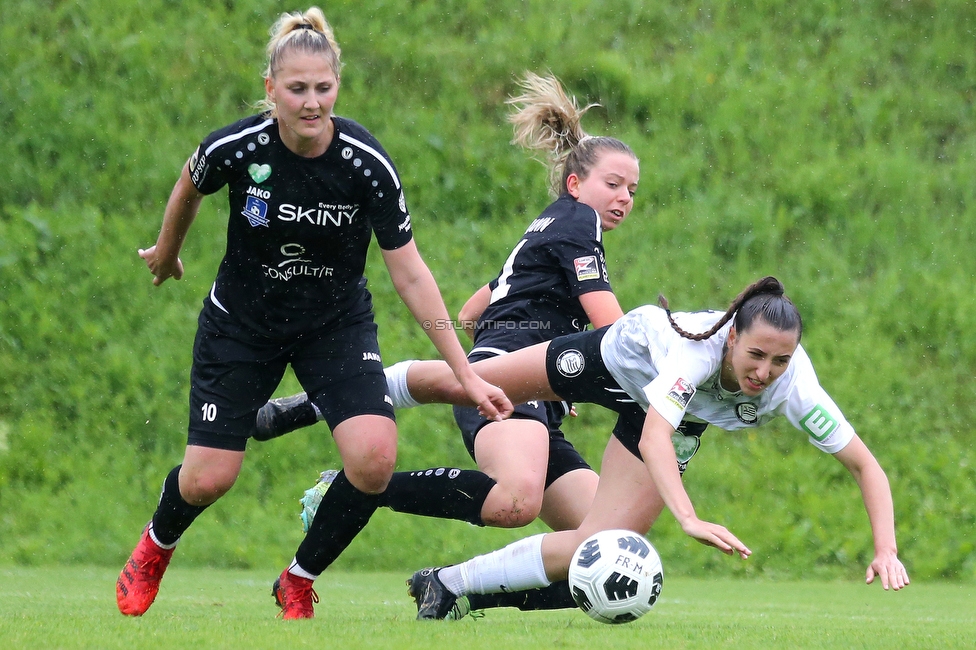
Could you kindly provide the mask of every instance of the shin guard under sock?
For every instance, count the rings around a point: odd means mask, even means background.
[[[387,489],[381,496],[380,504],[398,512],[447,519],[454,519],[482,526],[481,510],[490,491],[496,484],[495,480],[480,471],[441,467],[412,472],[395,472]]]
[[[179,487],[179,476],[181,465],[177,465],[166,477],[158,505],[151,522],[152,532],[157,542],[165,546],[175,545],[181,536],[189,527],[198,515],[204,511],[208,506],[194,506],[186,502],[181,495]]]
[[[308,533],[296,552],[295,559],[302,569],[312,575],[320,575],[345,549],[368,522],[373,513],[379,505],[379,495],[370,495],[362,492],[353,486],[347,478],[344,471],[340,471],[324,496],[311,524]]]

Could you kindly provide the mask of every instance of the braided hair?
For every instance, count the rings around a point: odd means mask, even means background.
[[[681,336],[690,340],[701,341],[710,338],[734,317],[734,326],[740,333],[748,330],[757,318],[782,331],[796,331],[798,343],[802,333],[802,321],[798,310],[792,302],[785,294],[785,290],[781,282],[773,276],[767,276],[749,285],[734,299],[726,312],[712,328],[705,332],[696,334],[685,331],[673,320],[667,299],[661,294],[658,298],[658,304],[665,310],[672,328]]]

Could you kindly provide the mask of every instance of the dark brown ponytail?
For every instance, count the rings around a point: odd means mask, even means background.
[[[796,331],[798,342],[802,332],[802,322],[798,310],[785,294],[785,290],[781,282],[773,276],[767,276],[749,285],[734,299],[726,312],[712,328],[705,332],[696,334],[688,332],[678,326],[671,315],[667,299],[661,294],[658,298],[658,303],[666,312],[672,328],[682,337],[697,341],[706,340],[717,332],[734,317],[736,330],[741,333],[748,330],[757,318],[782,331]]]

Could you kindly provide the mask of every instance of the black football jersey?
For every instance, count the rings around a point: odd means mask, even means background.
[[[612,291],[606,267],[600,218],[594,209],[565,193],[549,206],[529,226],[507,259],[500,273],[489,285],[492,292],[490,302],[476,325],[475,349],[487,351],[510,351],[584,329],[589,322],[578,296],[593,291]]]
[[[287,338],[323,326],[331,327],[369,315],[372,307],[363,272],[372,232],[383,249],[392,250],[407,244],[412,238],[411,224],[399,177],[389,156],[365,128],[351,120],[333,116],[334,138],[324,155],[307,159],[289,150],[280,139],[276,120],[254,115],[212,133],[202,143],[189,162],[190,179],[201,193],[212,194],[227,184],[230,210],[225,253],[208,301],[247,329],[262,336]]]

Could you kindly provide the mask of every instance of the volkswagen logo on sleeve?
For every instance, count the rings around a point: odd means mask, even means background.
[[[559,373],[565,377],[570,378],[575,377],[581,374],[585,365],[583,354],[579,351],[574,349],[568,349],[559,354],[556,360],[556,366]]]

